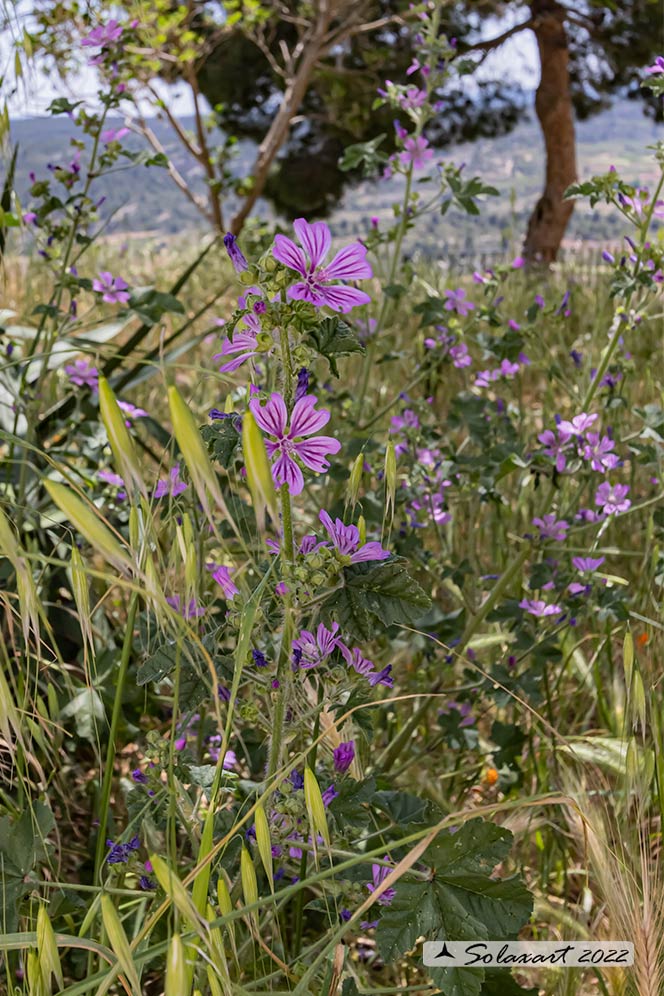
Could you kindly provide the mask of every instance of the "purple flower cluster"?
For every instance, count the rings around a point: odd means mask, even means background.
[[[132,854],[140,848],[140,841],[138,836],[133,836],[129,842],[125,843],[115,843],[109,838],[106,843],[110,850],[106,858],[107,864],[124,864],[128,862]]]

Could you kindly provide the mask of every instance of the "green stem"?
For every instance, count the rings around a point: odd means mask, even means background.
[[[296,895],[295,922],[294,959],[299,958],[302,944],[304,892],[302,891]],[[316,715],[313,733],[313,746],[306,761],[313,772],[315,770],[320,724],[320,708],[322,708],[323,688],[323,683],[319,684],[318,697],[319,710]],[[299,873],[300,880],[305,881],[306,877],[308,858],[308,850],[303,847]]]
[[[586,412],[594,397],[608,368],[616,348],[624,332],[624,328],[620,320],[620,316],[616,316],[616,327],[600,361],[595,375],[584,398],[582,408]],[[634,291],[634,285],[641,266],[643,251],[655,208],[660,194],[664,185],[664,173],[662,171],[658,184],[643,222],[633,277],[632,287],[627,294],[625,300],[625,310],[629,307]]]
[[[95,855],[94,882],[98,881],[106,846],[105,842],[115,755],[115,744],[122,707],[122,701],[133,641],[133,631],[137,613],[139,593],[133,592],[130,601],[119,670],[117,680],[109,733],[105,766],[102,784],[98,832]]]

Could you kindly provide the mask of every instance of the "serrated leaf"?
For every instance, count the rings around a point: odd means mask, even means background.
[[[336,362],[337,357],[349,355],[353,353],[361,353],[365,351],[364,347],[348,324],[336,316],[325,319],[312,329],[308,333],[317,351],[327,359],[332,374],[338,378],[339,374]]]
[[[378,623],[387,626],[397,623],[411,624],[421,617],[431,606],[431,600],[416,581],[406,572],[404,559],[395,557],[386,561],[354,564],[344,570],[344,586],[329,597],[322,606],[327,615],[334,615],[342,628],[347,630],[353,635],[365,640],[370,638]]]
[[[422,861],[432,866],[431,879],[427,885],[404,878],[397,884],[395,898],[382,912],[377,933],[379,951],[385,960],[392,963],[414,947],[419,936],[439,940],[483,940],[508,938],[516,935],[531,913],[532,898],[518,878],[496,879],[491,877],[494,868],[509,852],[512,839],[510,832],[494,824],[477,819],[464,824],[456,833],[442,833],[423,855]],[[484,968],[431,969],[431,977],[447,996],[480,996],[485,975]]]
[[[226,469],[230,466],[238,449],[241,438],[241,419],[239,415],[233,414],[228,418],[216,420],[212,425],[207,425],[201,428],[201,435],[211,456]]]

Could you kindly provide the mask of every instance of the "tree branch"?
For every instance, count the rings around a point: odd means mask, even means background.
[[[468,44],[460,44],[457,50],[462,54],[469,52],[478,51],[487,53],[497,48],[514,35],[526,29],[532,28],[534,24],[534,20],[530,17],[528,20],[513,26],[505,31],[500,35],[492,39]]]

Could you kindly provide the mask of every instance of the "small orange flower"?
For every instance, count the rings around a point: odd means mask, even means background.
[[[498,770],[492,767],[488,768],[485,774],[485,781],[489,786],[493,786],[499,781],[499,775]]]
[[[644,632],[638,635],[636,641],[638,646],[645,646],[649,641],[649,634]]]

